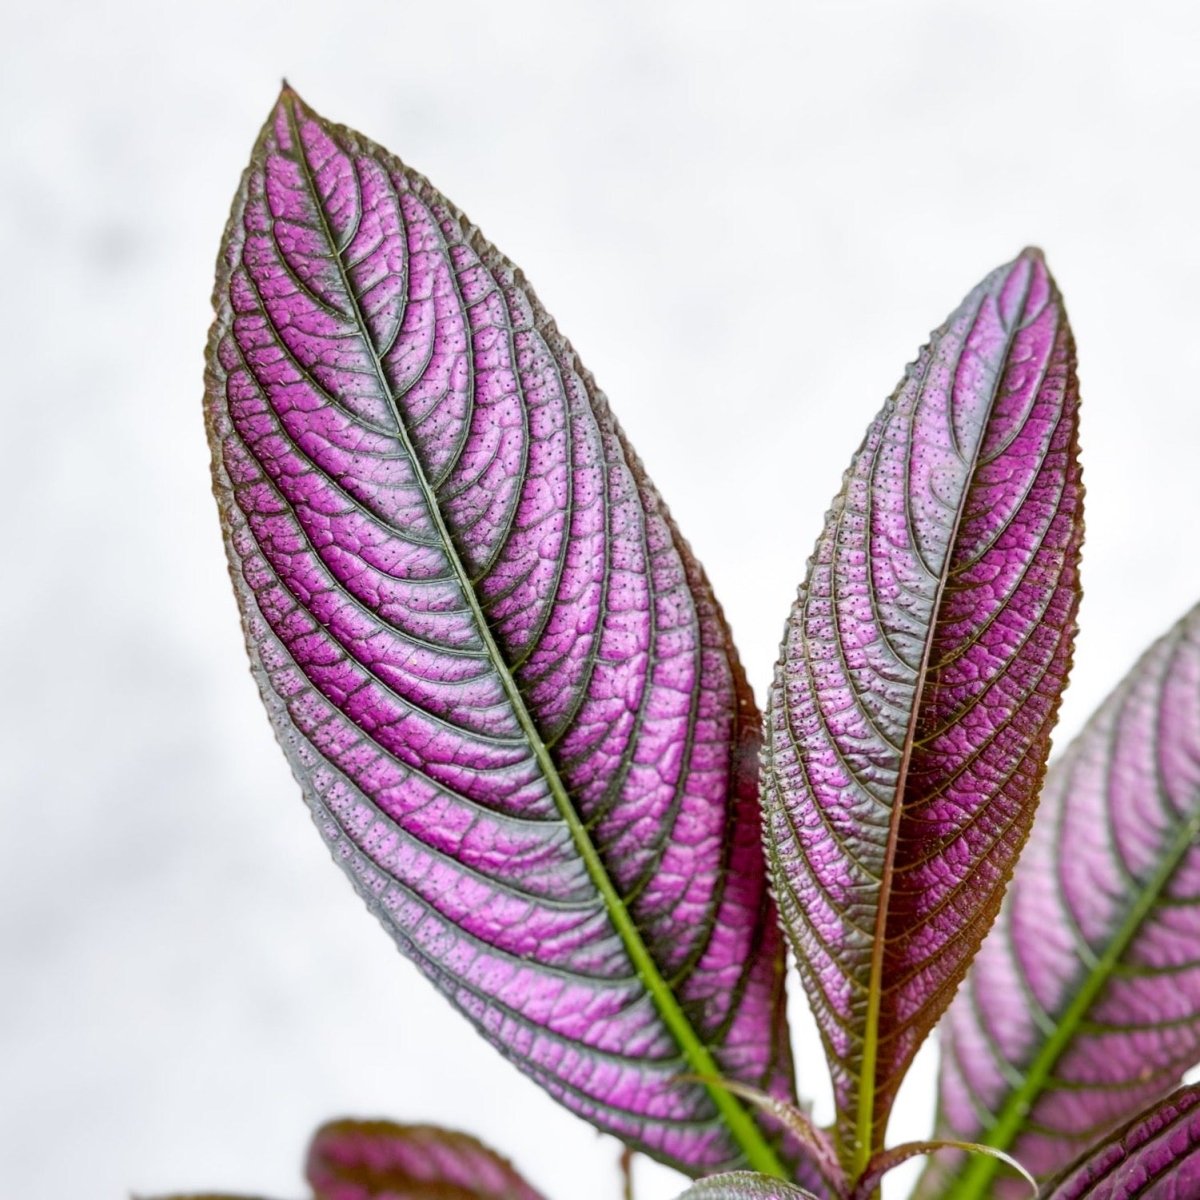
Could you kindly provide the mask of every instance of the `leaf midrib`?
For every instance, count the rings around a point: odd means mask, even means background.
[[[855,1141],[852,1176],[857,1176],[865,1170],[874,1151],[876,1078],[884,953],[899,833],[904,813],[904,798],[915,740],[943,598],[951,573],[953,554],[1000,389],[1007,372],[1008,357],[1017,334],[1023,328],[1019,316],[1023,314],[1034,274],[1031,266],[1011,329],[1007,332],[996,375],[978,437],[965,473],[965,482],[954,519],[931,608],[931,618],[923,650],[893,796],[873,942],[856,1112]],[[949,391],[947,421],[953,437],[953,382],[963,355],[960,349]],[[963,340],[964,351],[982,308],[982,304]],[[914,415],[924,389],[924,378],[914,403]],[[994,300],[1000,313],[999,296],[984,298]],[[932,355],[927,370],[933,367]],[[911,440],[906,448],[911,454]]]
[[[300,167],[353,310],[353,316],[372,361],[381,392],[392,409],[401,443],[408,455],[424,501],[503,688],[534,755],[559,812],[637,972],[694,1073],[701,1080],[730,1133],[753,1169],[783,1180],[788,1175],[775,1152],[740,1102],[720,1084],[721,1070],[692,1025],[662,975],[576,809],[498,645],[481,606],[470,575],[445,522],[435,494],[397,406],[343,260],[343,252],[334,237],[312,175],[298,125],[295,105],[302,103],[291,89],[285,89],[282,99]]]
[[[1174,875],[1182,859],[1200,833],[1200,812],[1180,824],[1160,867],[1136,896],[1125,919],[1116,931],[1108,947],[1086,974],[1078,990],[1026,1071],[1022,1085],[1010,1092],[995,1121],[982,1139],[984,1144],[1007,1151],[1019,1135],[1027,1117],[1059,1059],[1067,1048]],[[999,1166],[995,1160],[976,1158],[952,1185],[944,1200],[984,1200]]]

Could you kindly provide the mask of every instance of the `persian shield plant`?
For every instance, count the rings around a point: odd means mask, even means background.
[[[759,715],[713,590],[593,380],[517,269],[429,182],[357,132],[324,121],[285,86],[243,174],[220,253],[205,394],[214,483],[254,678],[319,829],[339,864],[399,947],[500,1052],[569,1109],[625,1143],[696,1178],[693,1200],[871,1197],[889,1168],[917,1154],[936,1154],[917,1189],[924,1199],[1019,1195],[1033,1173],[1053,1198],[1200,1195],[1194,1089],[1173,1090],[1200,1055],[1200,928],[1190,917],[1200,885],[1200,615],[1192,614],[1150,652],[1046,776],[1050,738],[1072,657],[1083,524],[1074,343],[1057,288],[1039,252],[1029,249],[978,285],[933,335],[868,430],[827,517],[787,626],[765,717]],[[428,1127],[341,1120],[317,1132],[308,1161],[313,1195],[338,1200],[394,1196],[537,1200],[513,1167],[465,1134]],[[831,1130],[814,1127],[797,1093],[785,1014],[785,944],[790,944],[825,1046],[838,1114]],[[889,1145],[887,1122],[907,1066],[946,1008],[938,1129],[928,1142]]]

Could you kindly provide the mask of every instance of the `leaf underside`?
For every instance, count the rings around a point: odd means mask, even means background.
[[[1028,251],[984,280],[932,338],[867,433],[829,514],[788,625],[767,712],[763,775],[768,854],[774,886],[833,1073],[840,1149],[854,1176],[883,1144],[887,1119],[906,1066],[950,999],[994,916],[1031,821],[1074,637],[1082,522],[1074,345],[1057,290],[1038,251]]]
[[[333,855],[398,944],[494,1045],[573,1111],[656,1157],[694,1173],[743,1162],[772,1171],[779,1163],[743,1106],[717,1085],[678,1081],[677,1076],[728,1077],[793,1098],[784,1014],[782,942],[765,885],[756,797],[757,712],[711,589],[595,386],[518,271],[427,181],[357,133],[325,122],[286,88],[262,132],[238,192],[219,261],[206,402],[215,487],[254,674],[275,730]]]
[[[1200,1056],[1200,675],[1200,613],[1196,607],[1151,647],[1047,774],[1040,815],[999,918],[943,1024],[938,1135],[986,1141],[1007,1150],[1040,1178],[1054,1173],[1115,1125],[1176,1086]],[[1009,1196],[1009,1180],[992,1181],[990,1165],[947,1158],[930,1170],[920,1193],[927,1197]]]
[[[469,1135],[428,1125],[403,1125],[385,1121],[342,1120],[326,1124],[315,1133],[308,1154],[306,1175],[316,1200],[499,1200],[541,1200],[540,1194],[504,1159]]]
[[[1193,1200],[1200,1195],[1200,1086],[1183,1088],[1147,1109],[1071,1166],[1042,1191],[1043,1200]]]

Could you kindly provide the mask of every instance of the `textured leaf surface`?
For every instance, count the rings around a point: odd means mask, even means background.
[[[749,1172],[729,1172],[699,1181],[680,1196],[677,1200],[813,1200],[812,1194],[800,1188],[766,1176]]]
[[[1068,1169],[1042,1192],[1046,1200],[1195,1200],[1200,1194],[1200,1087],[1183,1088],[1142,1113]]]
[[[986,1141],[1006,1149],[1040,1178],[1057,1171],[1111,1127],[1176,1086],[1200,1056],[1200,672],[1200,611],[1197,607],[1148,651],[1048,773],[1037,823],[997,922],[942,1027],[939,1135]],[[934,1168],[921,1194],[940,1197],[950,1175],[962,1171],[954,1196],[990,1197],[991,1164],[975,1162]]]
[[[262,133],[236,198],[219,263],[206,395],[216,489],[254,672],[277,733],[333,854],[401,947],[494,1044],[571,1109],[661,1158],[695,1171],[738,1163],[777,1168],[744,1107],[717,1086],[676,1080],[679,1073],[731,1077],[790,1096],[790,1061],[783,1018],[782,946],[765,886],[756,803],[757,716],[727,629],[707,582],[592,382],[517,270],[429,183],[357,133],[324,122],[286,89]]]
[[[1076,448],[1078,399],[1073,342],[1056,288],[1038,252],[1028,251],[979,285],[933,337],[868,431],[829,515],[788,626],[770,700],[764,761],[769,856],[776,892],[834,1073],[842,1154],[859,1170],[880,1146],[896,1089],[917,1048],[948,1002],[991,921],[1029,827],[1071,652],[1078,598],[1077,567],[1082,531],[1082,489]]]
[[[343,1120],[326,1124],[316,1133],[310,1147],[306,1173],[316,1200],[541,1200],[540,1194],[523,1179],[508,1162],[469,1135],[426,1125],[403,1125],[390,1122]]]

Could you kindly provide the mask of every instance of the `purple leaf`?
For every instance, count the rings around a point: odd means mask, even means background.
[[[1200,1193],[1200,1086],[1183,1088],[1143,1112],[1070,1167],[1042,1191],[1045,1200],[1194,1200]]]
[[[740,1171],[717,1175],[698,1181],[676,1200],[814,1200],[811,1193],[795,1186],[761,1174]]]
[[[980,1140],[1009,1151],[1039,1178],[1054,1173],[1116,1124],[1174,1087],[1200,1056],[1200,696],[1200,613],[1198,606],[1148,651],[1052,768],[1043,791],[1042,811],[999,918],[942,1027],[939,1136]],[[955,1177],[954,1198],[993,1196],[991,1164],[949,1160],[930,1170],[922,1195],[940,1197]],[[1007,1180],[994,1187],[1006,1197]]]
[[[777,897],[822,1034],[834,1079],[840,1149],[854,1175],[881,1146],[895,1092],[920,1043],[948,1003],[995,913],[1030,824],[1074,640],[1083,497],[1076,443],[1078,394],[1073,342],[1059,295],[1038,251],[1027,251],[978,285],[932,339],[867,432],[829,515],[789,622],[770,700],[764,757],[768,855]]]
[[[541,1200],[540,1194],[521,1178],[512,1165],[469,1135],[426,1125],[402,1125],[384,1121],[341,1120],[324,1125],[314,1136],[309,1150],[306,1173],[316,1200]]]
[[[706,580],[591,379],[519,273],[429,182],[359,134],[323,121],[286,88],[259,139],[237,195],[219,259],[206,405],[216,492],[254,673],[277,734],[332,853],[399,945],[494,1045],[573,1111],[658,1158],[695,1173],[741,1162],[776,1172],[780,1163],[745,1108],[716,1082],[680,1081],[680,1074],[740,1080],[791,1099],[781,940],[765,886],[756,798],[757,715],[727,627]]]

